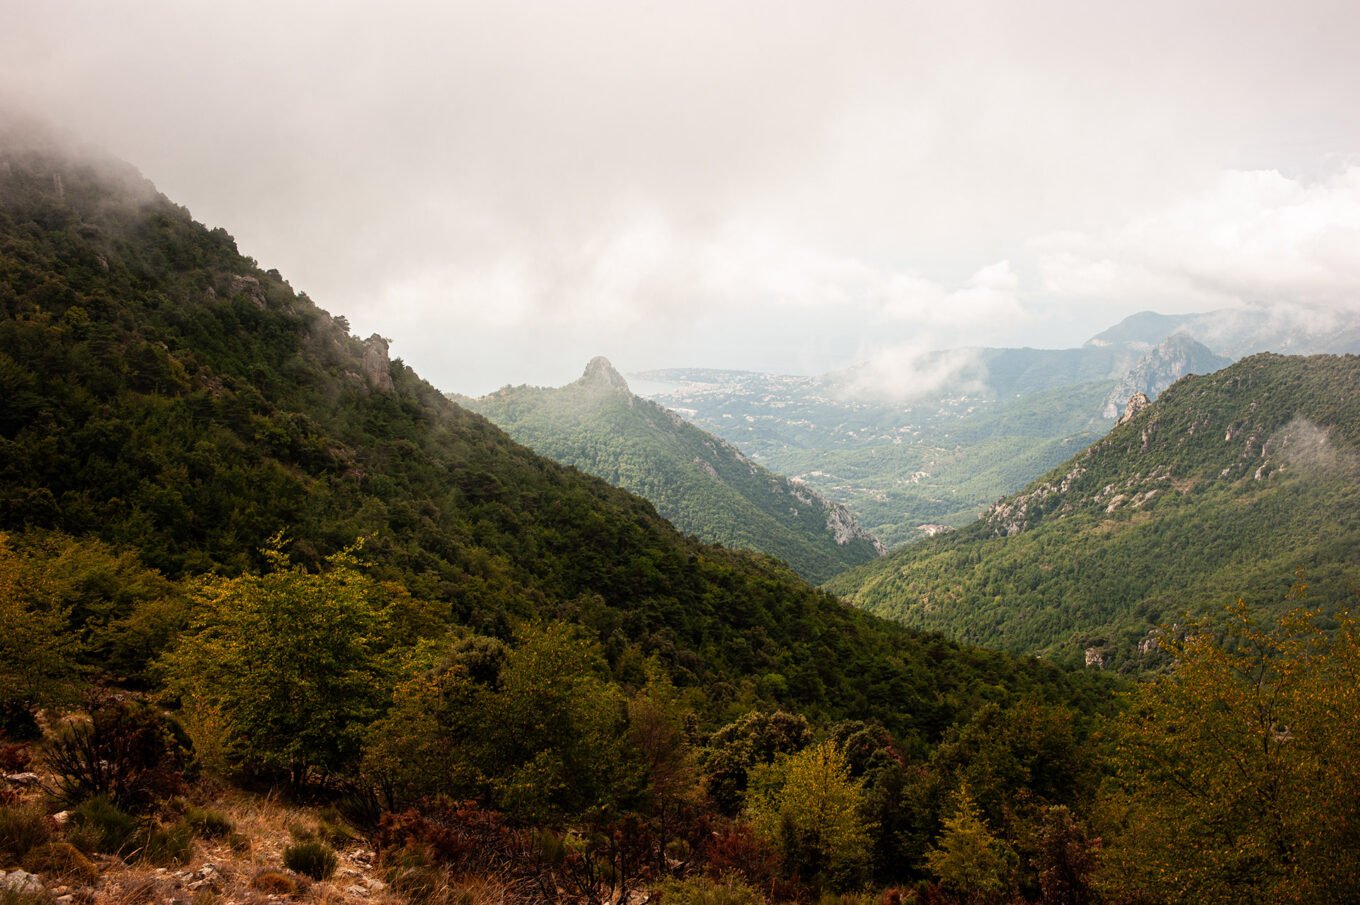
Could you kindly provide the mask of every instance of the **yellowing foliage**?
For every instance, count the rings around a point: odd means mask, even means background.
[[[1269,627],[1257,625],[1239,602],[1230,632],[1221,640],[1204,630],[1166,640],[1177,660],[1173,671],[1137,691],[1131,708],[1114,728],[1117,771],[1102,800],[1109,844],[1102,875],[1107,889],[1128,895],[1138,891],[1157,900],[1208,902],[1267,901],[1354,901],[1360,898],[1360,867],[1353,855],[1360,833],[1360,775],[1354,768],[1360,745],[1360,623],[1344,614],[1334,631],[1324,631],[1313,612],[1294,610]]]

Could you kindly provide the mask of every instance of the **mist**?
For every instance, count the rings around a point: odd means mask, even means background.
[[[1351,322],[1360,299],[1360,122],[1352,96],[1360,71],[1354,44],[1360,10],[1346,2],[1103,5],[1072,2],[947,4],[706,2],[666,7],[618,2],[397,4],[270,2],[10,3],[0,41],[0,101],[128,161],[202,222],[230,230],[241,248],[365,334],[390,335],[397,354],[442,388],[477,394],[507,383],[565,384],[592,355],[605,354],[624,372],[671,366],[722,367],[814,374],[865,363],[898,384],[902,351],[998,345],[1073,346],[1135,310],[1287,309],[1322,324]]]

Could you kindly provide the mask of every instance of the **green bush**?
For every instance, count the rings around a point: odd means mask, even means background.
[[[19,860],[31,850],[48,842],[52,834],[51,828],[42,810],[36,806],[20,804],[5,806],[0,806],[0,855],[6,855]]]
[[[23,869],[32,873],[55,877],[67,882],[90,883],[98,878],[99,872],[95,864],[71,843],[58,841],[34,847],[22,860],[21,865]]]
[[[186,863],[192,857],[193,841],[193,829],[187,821],[181,820],[167,827],[150,827],[140,837],[139,857],[154,864],[163,865],[176,865]]]
[[[761,905],[765,901],[758,891],[735,877],[730,876],[719,880],[703,877],[694,877],[681,880],[675,879],[664,882],[657,888],[658,901],[666,905]]]
[[[338,861],[335,851],[329,846],[321,842],[313,841],[296,843],[285,848],[283,855],[284,864],[288,869],[316,880],[325,880],[335,871]]]
[[[110,854],[121,854],[129,849],[139,826],[139,819],[116,806],[107,796],[96,796],[78,805],[71,813],[71,829],[68,835],[72,842],[88,852]]]
[[[44,760],[55,776],[56,796],[63,802],[71,804],[102,795],[122,808],[141,810],[184,790],[186,774],[192,768],[192,745],[180,726],[171,718],[144,703],[106,696],[93,699],[88,706],[88,718],[63,725],[45,745]]]
[[[216,810],[191,806],[185,811],[184,820],[192,829],[195,835],[205,839],[216,839],[227,838],[233,833],[235,828],[232,822],[225,814]]]

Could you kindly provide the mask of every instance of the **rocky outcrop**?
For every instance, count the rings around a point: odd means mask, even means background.
[[[1125,406],[1123,415],[1119,419],[1118,424],[1123,424],[1131,420],[1140,412],[1147,408],[1150,404],[1150,400],[1147,394],[1140,392],[1136,392],[1129,397]]]
[[[232,277],[227,293],[228,297],[243,296],[261,309],[265,309],[267,300],[260,282],[256,277],[248,275],[239,275]]]
[[[1181,377],[1194,373],[1205,374],[1220,370],[1230,364],[1232,360],[1218,355],[1186,333],[1177,333],[1168,337],[1151,349],[1123,376],[1107,398],[1103,413],[1104,417],[1113,418],[1119,416],[1119,406],[1133,395],[1142,394],[1149,400],[1154,399]]]
[[[863,528],[850,510],[843,505],[826,499],[818,494],[818,498],[827,508],[827,528],[832,532],[836,544],[843,546],[858,541],[868,541],[880,557],[885,552],[885,548],[877,538]]]
[[[369,387],[378,392],[388,394],[393,393],[394,387],[390,371],[390,360],[388,354],[389,340],[375,333],[365,342],[362,365],[363,375]]]
[[[591,390],[614,393],[628,396],[631,404],[632,396],[627,382],[605,357],[597,356],[589,361],[577,385]]]

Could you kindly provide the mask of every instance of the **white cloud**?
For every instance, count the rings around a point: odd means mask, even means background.
[[[1262,296],[1341,305],[1356,272],[1352,185],[1316,177],[1328,155],[1360,152],[1359,61],[1353,41],[1360,8],[1345,0],[1099,3],[1079,0],[926,4],[755,0],[498,2],[244,0],[224,5],[185,0],[15,2],[0,31],[0,93],[129,159],[201,220],[230,229],[243,249],[361,329],[393,336],[412,364],[444,388],[469,389],[525,379],[571,379],[588,356],[607,351],[621,367],[679,363],[807,370],[844,366],[854,354],[901,343],[1077,342],[1137,308],[1201,308]],[[1231,177],[1206,190],[1219,172],[1277,170],[1292,176]]]
[[[1036,240],[1031,246],[1038,259],[1039,291],[1070,301],[1125,301],[1159,309],[1188,311],[1242,305],[1278,305],[1330,311],[1360,312],[1360,167],[1349,166],[1319,179],[1289,178],[1276,171],[1226,171],[1210,187],[1188,199],[1098,235],[1062,234]]]

